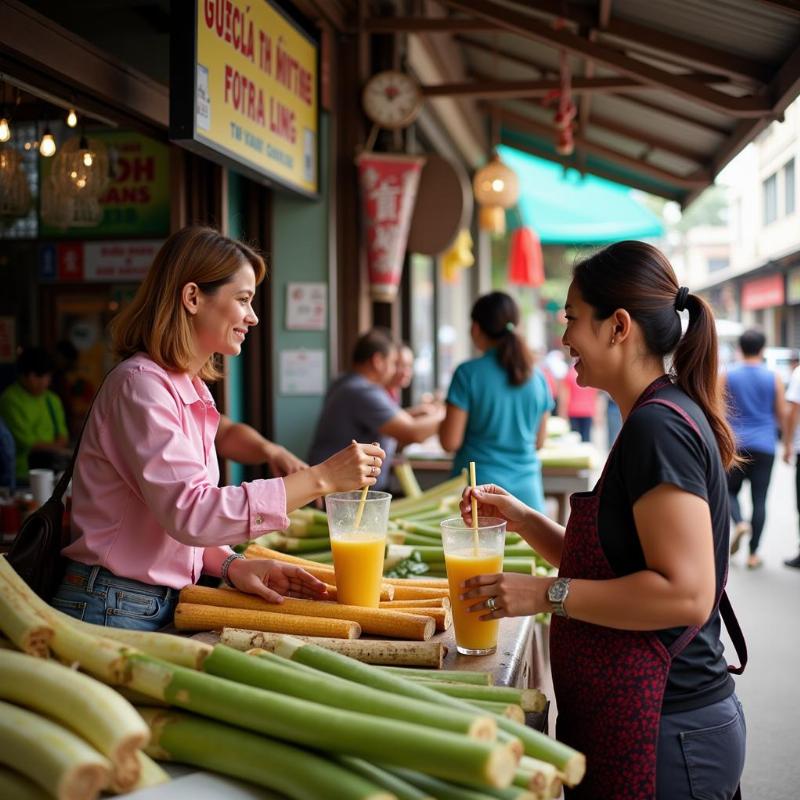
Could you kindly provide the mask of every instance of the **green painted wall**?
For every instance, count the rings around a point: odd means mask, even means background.
[[[298,349],[322,349],[325,354],[326,386],[329,357],[329,331],[288,331],[285,326],[286,286],[288,282],[307,281],[328,283],[328,231],[329,189],[328,178],[329,162],[328,155],[329,117],[323,112],[320,122],[320,152],[321,200],[315,201],[301,198],[286,192],[276,191],[273,196],[273,248],[268,257],[273,292],[272,325],[275,348],[271,391],[275,399],[274,409],[275,440],[300,457],[306,459],[323,401],[323,396],[280,396],[280,353],[285,350]],[[328,309],[328,329],[330,326],[330,309]]]

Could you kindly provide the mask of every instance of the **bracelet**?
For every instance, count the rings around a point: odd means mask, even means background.
[[[237,553],[232,553],[222,562],[221,569],[221,579],[230,586],[234,586],[233,585],[228,578],[228,572],[231,565],[235,560],[244,559],[244,555]]]

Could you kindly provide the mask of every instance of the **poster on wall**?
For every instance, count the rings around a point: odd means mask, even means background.
[[[327,284],[323,282],[291,282],[287,284],[286,315],[286,329],[291,330],[322,331],[326,329],[327,321]]]
[[[70,221],[68,214],[60,224],[53,224],[53,217],[58,215],[40,213],[39,229],[41,238],[96,238],[167,237],[170,225],[169,165],[169,150],[167,145],[135,132],[112,130],[102,130],[87,134],[92,142],[97,141],[106,147],[110,181],[97,199],[101,213],[95,225],[84,221]],[[39,159],[43,208],[59,201],[57,197],[52,197],[51,171],[57,163],[56,159]]]
[[[319,191],[318,162],[319,109],[318,86],[319,34],[274,0],[180,0],[173,4],[171,49],[170,138],[193,151],[238,170],[261,182],[275,183],[307,196],[316,197]]]
[[[320,349],[297,349],[295,350],[285,350],[280,353],[280,394],[286,396],[321,396],[325,390],[325,351]]]
[[[49,282],[104,283],[139,282],[143,280],[163,242],[159,240],[103,241],[46,243],[39,248],[38,277],[43,282]]]

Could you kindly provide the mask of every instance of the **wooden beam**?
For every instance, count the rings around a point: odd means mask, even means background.
[[[368,32],[379,34],[390,34],[403,32],[412,33],[451,33],[496,31],[500,29],[499,25],[486,20],[470,18],[456,17],[429,18],[404,16],[405,17],[375,17],[365,20],[365,27]]]
[[[516,64],[523,67],[535,70],[543,77],[550,75],[558,75],[558,70],[540,61],[538,61],[528,56],[523,57],[503,50],[499,50],[483,42],[464,36],[456,36],[455,39],[458,43],[470,49],[485,53],[501,60]]]
[[[447,5],[462,11],[471,13],[480,18],[495,21],[505,29],[527,38],[561,48],[604,65],[642,82],[661,88],[729,116],[748,118],[760,117],[771,112],[771,105],[767,98],[756,96],[735,97],[710,88],[684,76],[673,75],[603,46],[589,41],[565,29],[558,30],[528,15],[497,4],[494,0],[441,0]]]
[[[576,169],[583,173],[587,171],[597,176],[650,194],[654,194],[681,203],[685,195],[678,191],[670,192],[660,187],[654,186],[645,181],[639,181],[635,177],[621,176],[615,174],[600,167],[588,166],[584,169],[579,169],[574,160],[554,154],[536,146],[528,144],[520,143],[514,138],[507,139],[501,135],[501,142],[516,149],[544,159],[558,163],[566,167]]]
[[[556,79],[515,80],[498,80],[484,79],[482,75],[480,79],[468,82],[433,84],[422,86],[422,93],[427,97],[440,97],[444,96],[507,99],[531,97],[543,97],[560,88],[560,82]],[[575,94],[600,91],[607,92],[647,88],[632,79],[626,78],[597,78],[589,79],[577,77],[572,80],[572,90]]]
[[[683,176],[672,173],[650,164],[589,140],[582,134],[576,133],[574,137],[575,144],[587,153],[592,153],[624,168],[632,170],[642,175],[648,175],[656,180],[687,189],[692,189],[708,185],[712,179],[711,173],[704,169],[700,169],[691,176]],[[556,134],[553,126],[545,125],[517,112],[502,109],[497,111],[501,122],[516,130],[538,136],[552,137]]]
[[[646,99],[639,93],[629,93],[623,90],[618,93],[621,99],[632,104],[652,111],[685,124],[693,126],[726,138],[730,133],[730,129],[715,123],[707,121],[681,111],[677,111],[653,101]]]
[[[771,7],[775,10],[797,17],[800,17],[800,3],[795,0],[758,0],[758,2]]]

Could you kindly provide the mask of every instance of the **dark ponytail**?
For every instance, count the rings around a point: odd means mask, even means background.
[[[583,300],[593,307],[595,319],[605,320],[618,309],[625,309],[641,328],[649,351],[656,356],[665,357],[672,353],[672,372],[677,385],[698,404],[707,418],[716,439],[724,467],[728,469],[737,462],[734,437],[725,419],[723,398],[719,387],[717,371],[718,347],[713,315],[707,303],[701,298],[680,287],[672,267],[666,257],[655,247],[639,241],[623,241],[609,246],[579,263],[574,270],[573,278]],[[689,311],[689,324],[683,339],[676,300]]]
[[[493,292],[478,298],[472,309],[471,318],[485,335],[491,340],[496,348],[498,361],[507,374],[509,382],[512,386],[520,386],[530,378],[533,370],[533,357],[522,338],[517,334],[516,329],[519,323],[519,310],[515,301],[508,294],[501,292]]]

